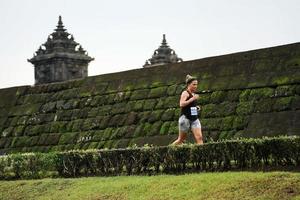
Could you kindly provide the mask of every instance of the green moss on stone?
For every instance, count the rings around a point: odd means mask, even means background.
[[[142,90],[137,90],[133,91],[131,96],[130,99],[131,100],[139,100],[147,98],[148,95],[150,91],[149,89],[144,89]]]
[[[17,137],[12,140],[11,147],[25,147],[30,145],[31,141],[30,142],[30,137],[28,136],[25,136],[21,137]]]
[[[173,96],[174,94],[175,96],[176,90],[178,86],[176,83],[175,85],[173,85],[169,86],[167,90],[167,95],[169,96]]]
[[[255,105],[253,101],[248,101],[246,102],[240,102],[238,105],[236,112],[239,115],[248,115],[252,113],[254,109],[254,107]]]
[[[234,118],[233,116],[230,116],[222,118],[221,130],[232,130],[233,128],[233,122]]]
[[[144,128],[144,124],[139,124],[134,131],[133,136],[136,137],[134,138],[139,137],[143,135]]]
[[[280,85],[289,84],[291,82],[291,78],[287,76],[275,76],[277,77],[273,77],[271,81],[271,84]]]
[[[170,109],[165,110],[162,115],[161,118],[162,121],[170,121],[174,119],[174,115],[175,109],[174,108],[170,108]]]
[[[174,118],[173,119],[177,121],[181,114],[181,109],[180,108],[176,108],[174,112]]]
[[[1,136],[4,137],[8,137],[12,136],[13,132],[13,129],[15,128],[11,127],[7,127],[9,128],[5,128],[2,132]]]
[[[203,125],[203,130],[219,130],[222,124],[222,119],[220,118],[211,118],[207,119],[202,119],[201,121],[202,127]]]
[[[109,122],[109,120],[112,118],[109,116],[104,116],[104,118],[103,116],[99,126],[100,129],[104,129],[108,126]]]
[[[90,143],[89,144],[88,149],[98,149],[98,142],[92,142]]]
[[[48,136],[48,134],[41,134],[39,138],[38,143],[37,143],[39,146],[46,145]]]
[[[241,102],[248,101],[249,96],[251,91],[250,89],[245,89],[247,90],[244,90],[240,93],[239,98],[240,103]]]
[[[170,122],[170,125],[168,131],[168,135],[171,135],[178,134],[178,122],[176,121],[172,121],[174,122]]]
[[[204,93],[206,94],[201,94],[199,95],[199,99],[197,101],[200,105],[204,105],[210,103],[210,99],[211,95],[210,93]]]
[[[121,129],[122,128],[113,128],[109,139],[118,139],[119,137],[119,133]]]
[[[155,110],[157,111],[152,111],[150,115],[149,114],[148,122],[152,123],[157,121],[160,120],[161,116],[163,112],[163,110]]]
[[[171,122],[167,121],[169,122],[165,122],[163,123],[159,132],[160,135],[167,135]]]
[[[167,87],[165,85],[164,87],[160,87],[151,89],[149,94],[148,97],[151,98],[155,98],[162,97],[166,96]]]
[[[283,86],[279,86],[275,89],[275,93],[274,96],[276,97],[280,97],[291,96],[295,94],[296,92],[296,86],[294,85],[287,85]]]
[[[158,121],[154,123],[151,127],[150,133],[149,131],[147,134],[147,136],[154,136],[159,134],[160,132],[161,127],[162,125],[162,121]]]
[[[240,93],[241,95],[241,90],[231,90],[227,92],[227,97],[225,98],[229,101],[238,101],[239,99]]]
[[[67,122],[54,122],[52,123],[51,124],[51,130],[49,130],[53,133],[59,132],[62,133],[67,132]],[[37,132],[41,132],[43,131],[39,131]]]
[[[126,103],[124,102],[120,103],[116,103],[112,106],[111,113],[112,115],[116,114],[120,114],[125,113],[126,109]]]
[[[249,121],[249,116],[238,116],[234,117],[233,121],[232,128],[238,130],[245,129]]]
[[[137,89],[142,89],[149,88],[149,79],[147,78],[140,78],[136,80],[136,83],[134,87],[135,91]]]
[[[138,100],[137,102],[136,100],[133,108],[134,111],[142,111],[143,110],[144,100]]]
[[[38,144],[39,138],[39,136],[31,136],[30,139],[30,146],[34,146]]]
[[[165,102],[165,98],[161,98],[159,99],[158,100],[158,101],[155,107],[155,109],[163,109],[164,107]]]
[[[77,141],[78,133],[74,132],[70,132],[72,133],[65,133],[61,135],[59,142],[59,144],[73,144]]]
[[[72,126],[72,132],[76,132],[82,130],[82,127],[81,129],[83,122],[84,124],[84,120],[80,119],[76,120],[74,120],[71,122]],[[66,130],[68,130],[70,129],[66,127]]]
[[[263,99],[257,102],[255,107],[254,111],[260,113],[271,112],[272,110],[273,104],[275,103],[275,99],[271,99],[272,98],[268,99]]]
[[[61,135],[60,133],[57,133],[53,134],[46,134],[48,135],[47,139],[45,143],[45,145],[57,145],[61,136]]]
[[[210,101],[213,103],[219,103],[224,101],[226,97],[226,92],[224,91],[215,91],[211,94]]]
[[[276,99],[276,101],[273,106],[273,109],[276,111],[281,111],[290,109],[290,107],[293,97],[284,97]]]
[[[294,96],[291,103],[290,108],[293,110],[299,110],[300,108],[300,96]]]
[[[177,86],[176,90],[175,95],[181,95],[182,92],[186,89],[186,85],[185,84],[181,84]]]
[[[117,127],[123,125],[126,119],[123,117],[127,115],[125,115],[117,114],[119,115],[114,115],[110,120],[108,124],[108,126],[113,127]]]
[[[93,131],[95,132],[93,133],[91,141],[97,142],[105,140],[107,138],[104,138],[104,132],[106,131],[102,130],[95,130],[97,131]],[[89,135],[87,136],[82,136],[85,137],[89,137]],[[79,139],[80,141],[80,136]]]
[[[236,109],[237,105],[238,104],[234,102],[234,103],[226,101],[224,102],[223,102],[217,106],[217,115],[215,116],[226,116],[235,114]]]
[[[103,149],[105,144],[105,141],[100,141],[98,144],[97,149]]]
[[[232,139],[234,137],[235,133],[235,131],[222,131],[219,136],[219,140],[223,140]]]
[[[7,138],[1,138],[0,136],[0,147],[1,149],[5,147],[5,144],[7,140]]]
[[[106,148],[110,149],[111,148],[113,147],[114,141],[115,140],[107,140],[109,141],[105,141],[105,143],[103,147]]]
[[[88,113],[88,117],[91,118],[92,117],[96,117],[98,114],[99,108],[92,108]]]
[[[17,136],[22,136],[24,132],[25,128],[25,126],[19,126],[15,127],[13,131],[13,135],[19,137]]]
[[[147,111],[139,113],[138,114],[138,120],[139,118],[138,123],[142,123],[147,122],[151,113],[151,111]]]
[[[215,104],[208,104],[201,107],[201,117],[205,118],[214,117],[218,116],[219,115],[218,110],[218,106]]]
[[[152,81],[152,83],[150,85],[151,88],[155,88],[160,87],[165,85],[166,84],[161,81]]]
[[[104,131],[103,136],[103,140],[108,140],[111,136],[113,129],[114,128],[106,128]]]
[[[256,100],[264,98],[269,98],[273,96],[274,94],[274,89],[272,88],[260,88],[256,89],[251,89],[250,93],[248,97],[248,100]]]
[[[29,120],[29,116],[21,116],[18,121],[17,124],[20,125],[26,125],[27,123],[28,118]]]
[[[138,117],[137,113],[133,112],[131,112],[126,115],[125,125],[129,125],[134,124],[137,122]]]
[[[179,106],[179,97],[175,96],[171,96],[173,97],[167,97],[165,100],[164,104],[164,108],[175,108]]]
[[[143,133],[142,131],[142,136],[144,136],[150,134],[152,126],[153,125],[149,123],[145,123],[144,126]]]

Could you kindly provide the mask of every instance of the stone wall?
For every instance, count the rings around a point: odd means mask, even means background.
[[[200,104],[202,108],[200,116],[204,135],[207,140],[229,139],[235,137],[254,137],[284,135],[300,135],[300,43],[195,60],[174,64],[134,70],[85,78],[85,79],[53,84],[9,88],[0,90],[0,153],[14,152],[37,151],[100,148],[112,148],[123,147],[136,144],[140,146],[145,144],[166,145],[176,138],[178,133],[177,121],[180,113],[179,104],[179,96],[184,87],[185,74],[196,75],[199,79]]]

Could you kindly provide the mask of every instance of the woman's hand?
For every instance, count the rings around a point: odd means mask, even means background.
[[[194,100],[192,101],[199,99],[199,95],[198,94],[194,94],[192,98]]]

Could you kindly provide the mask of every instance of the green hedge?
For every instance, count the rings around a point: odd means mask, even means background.
[[[190,172],[196,172],[217,171],[254,169],[262,170],[275,167],[286,169],[300,166],[300,137],[277,137],[275,138],[251,139],[230,140],[210,143],[202,145],[186,145],[176,146],[154,147],[146,146],[142,148],[137,148],[133,147],[125,149],[97,150],[78,151],[39,153],[13,154],[2,156],[0,158],[0,179],[7,179],[30,178],[55,177],[103,176],[122,175],[160,174],[165,173],[176,174]]]

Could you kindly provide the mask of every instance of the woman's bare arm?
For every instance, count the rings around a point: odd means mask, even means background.
[[[196,95],[192,95],[194,96],[188,100],[186,99],[190,96],[189,95],[187,91],[183,91],[185,92],[182,92],[180,99],[180,107],[184,107],[186,106],[195,100],[199,98],[199,95],[195,94]]]

